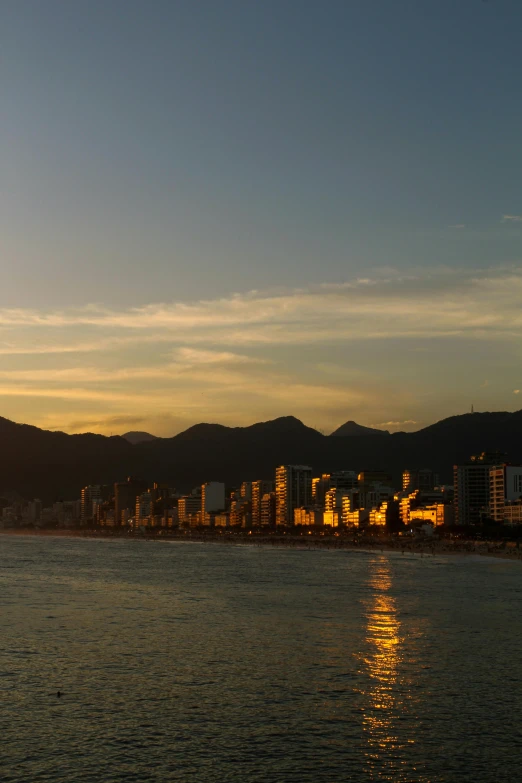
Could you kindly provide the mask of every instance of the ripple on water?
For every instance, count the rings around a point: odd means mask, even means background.
[[[522,701],[522,685],[518,669],[522,600],[520,563],[508,568],[492,568],[477,558],[412,558],[370,553],[292,551],[207,545],[190,546],[150,545],[145,542],[114,542],[5,537],[0,555],[4,647],[0,649],[0,724],[2,731],[0,774],[1,783],[132,781],[230,781],[239,783],[381,781],[417,783],[511,783],[519,779],[517,715]]]

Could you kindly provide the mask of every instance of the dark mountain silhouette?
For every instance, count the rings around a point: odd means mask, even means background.
[[[134,445],[138,443],[155,440],[157,439],[157,437],[149,433],[141,431],[130,431],[120,436],[130,443]]]
[[[452,464],[469,459],[470,455],[486,450],[499,450],[507,454],[513,463],[522,462],[522,411],[514,413],[499,412],[466,414],[449,418],[415,433],[395,433],[383,438],[372,434],[325,436],[291,416],[246,427],[227,427],[215,424],[199,424],[171,438],[159,438],[133,445],[124,438],[89,434],[75,435],[46,431],[0,418],[0,492],[13,491],[27,498],[40,497],[44,502],[78,497],[82,486],[92,483],[112,483],[133,475],[152,481],[166,481],[184,491],[207,480],[220,480],[234,487],[244,480],[273,477],[276,465],[285,463],[309,464],[316,474],[342,469],[382,469],[391,473],[398,487],[403,468],[431,467],[444,483],[452,482]]]
[[[389,431],[372,428],[357,424],[355,421],[350,420],[331,433],[331,436],[338,436],[349,437],[361,435],[390,435]]]

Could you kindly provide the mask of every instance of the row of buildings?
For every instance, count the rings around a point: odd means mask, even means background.
[[[399,529],[403,526],[477,525],[488,518],[500,523],[522,524],[522,466],[510,465],[503,454],[484,452],[463,464],[454,466],[454,485],[442,485],[432,470],[404,470],[401,489],[394,488],[391,476],[382,471],[357,471],[345,470],[314,476],[311,467],[304,465],[283,465],[276,468],[274,480],[244,481],[240,487],[228,492],[222,482],[207,482],[184,495],[167,484],[154,483],[151,487],[144,481],[132,477],[110,486],[90,485],[81,490],[81,500],[56,503],[46,509],[38,499],[25,504],[0,502],[1,521],[4,525],[25,524],[92,524],[119,527],[180,527],[269,528],[305,527],[354,528],[369,525]]]

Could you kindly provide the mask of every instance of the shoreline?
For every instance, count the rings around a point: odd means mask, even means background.
[[[155,534],[150,531],[118,531],[108,528],[86,528],[82,529],[68,528],[33,529],[29,528],[0,528],[0,535],[24,537],[28,536],[109,540],[192,543],[212,543],[233,546],[256,546],[286,548],[301,550],[334,550],[366,553],[385,552],[416,555],[421,557],[440,556],[471,555],[522,562],[522,549],[514,542],[481,541],[470,539],[413,539],[362,537],[354,538],[335,535],[314,535],[309,537],[304,535],[266,534],[251,534],[247,532],[209,533],[167,530],[160,527]]]

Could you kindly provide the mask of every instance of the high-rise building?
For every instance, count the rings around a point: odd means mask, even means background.
[[[323,507],[325,502],[325,493],[331,489],[331,474],[322,474],[321,476],[312,478],[312,504]]]
[[[207,482],[201,486],[201,509],[202,515],[209,514],[213,512],[221,511],[225,509],[225,487],[224,483],[218,482]]]
[[[468,463],[454,466],[454,511],[455,525],[473,525],[478,524],[486,513],[490,502],[490,470],[492,466],[500,465],[505,462],[505,455],[499,452],[483,452],[482,454],[472,457]]]
[[[322,519],[324,527],[330,527],[335,528],[339,527],[342,516],[342,513],[340,509],[335,510],[325,510],[322,514]]]
[[[514,505],[519,506],[522,498],[522,466],[515,466],[506,464],[490,467],[490,493],[489,514],[495,521],[500,523],[506,520],[512,521],[513,513],[510,507]]]
[[[334,488],[340,491],[349,491],[358,487],[358,477],[357,472],[348,470],[333,471],[330,476],[330,488]]]
[[[356,528],[367,520],[369,515],[369,511],[364,509],[353,508],[350,497],[345,495],[342,501],[342,516],[341,516],[343,527],[348,529],[351,528]]]
[[[382,471],[373,471],[365,470],[358,474],[358,491],[359,505],[361,509],[370,509],[380,507],[381,503],[392,498],[395,494],[394,489],[390,486],[392,480],[390,475]]]
[[[241,492],[232,492],[230,499],[230,510],[229,519],[231,528],[240,526],[244,528],[251,528],[252,524],[252,505],[250,500],[246,496],[242,495]]]
[[[294,509],[294,525],[313,526],[321,526],[323,522],[323,512],[315,508],[309,508],[302,507]]]
[[[141,525],[145,519],[149,519],[153,513],[153,497],[151,491],[147,491],[137,496],[135,507],[135,514],[136,524]]]
[[[293,525],[295,508],[310,506],[312,498],[312,470],[309,466],[297,465],[283,465],[276,468],[276,525]]]
[[[263,495],[261,499],[261,525],[264,527],[273,527],[275,524],[275,511],[276,507],[275,492],[268,492]]]
[[[253,482],[246,481],[241,484],[240,490],[240,494],[241,498],[246,499],[244,500],[250,501],[252,496],[252,486]]]
[[[412,492],[416,490],[425,491],[433,490],[438,483],[438,476],[430,469],[407,469],[403,471],[402,478],[402,487],[404,491]]]
[[[129,511],[129,514],[125,514],[126,519],[130,515],[134,514],[136,506],[136,499],[138,495],[146,491],[147,487],[147,482],[129,476],[126,481],[115,483],[114,487],[115,509],[114,517],[116,525],[121,525],[123,520],[122,514]]]
[[[447,525],[451,525],[453,521],[453,506],[449,504],[439,503],[428,504],[411,510],[409,522],[429,522],[434,526]]]
[[[265,494],[270,493],[273,489],[273,481],[268,481],[258,480],[252,482],[251,488],[252,510],[252,523],[254,527],[259,527],[262,523],[262,499]]]
[[[93,504],[96,502],[102,502],[105,498],[101,485],[88,485],[81,490],[81,521],[84,523],[93,519]]]
[[[184,525],[189,523],[191,517],[198,512],[201,512],[201,497],[196,495],[189,495],[179,498],[178,503],[178,517],[180,524]]]

